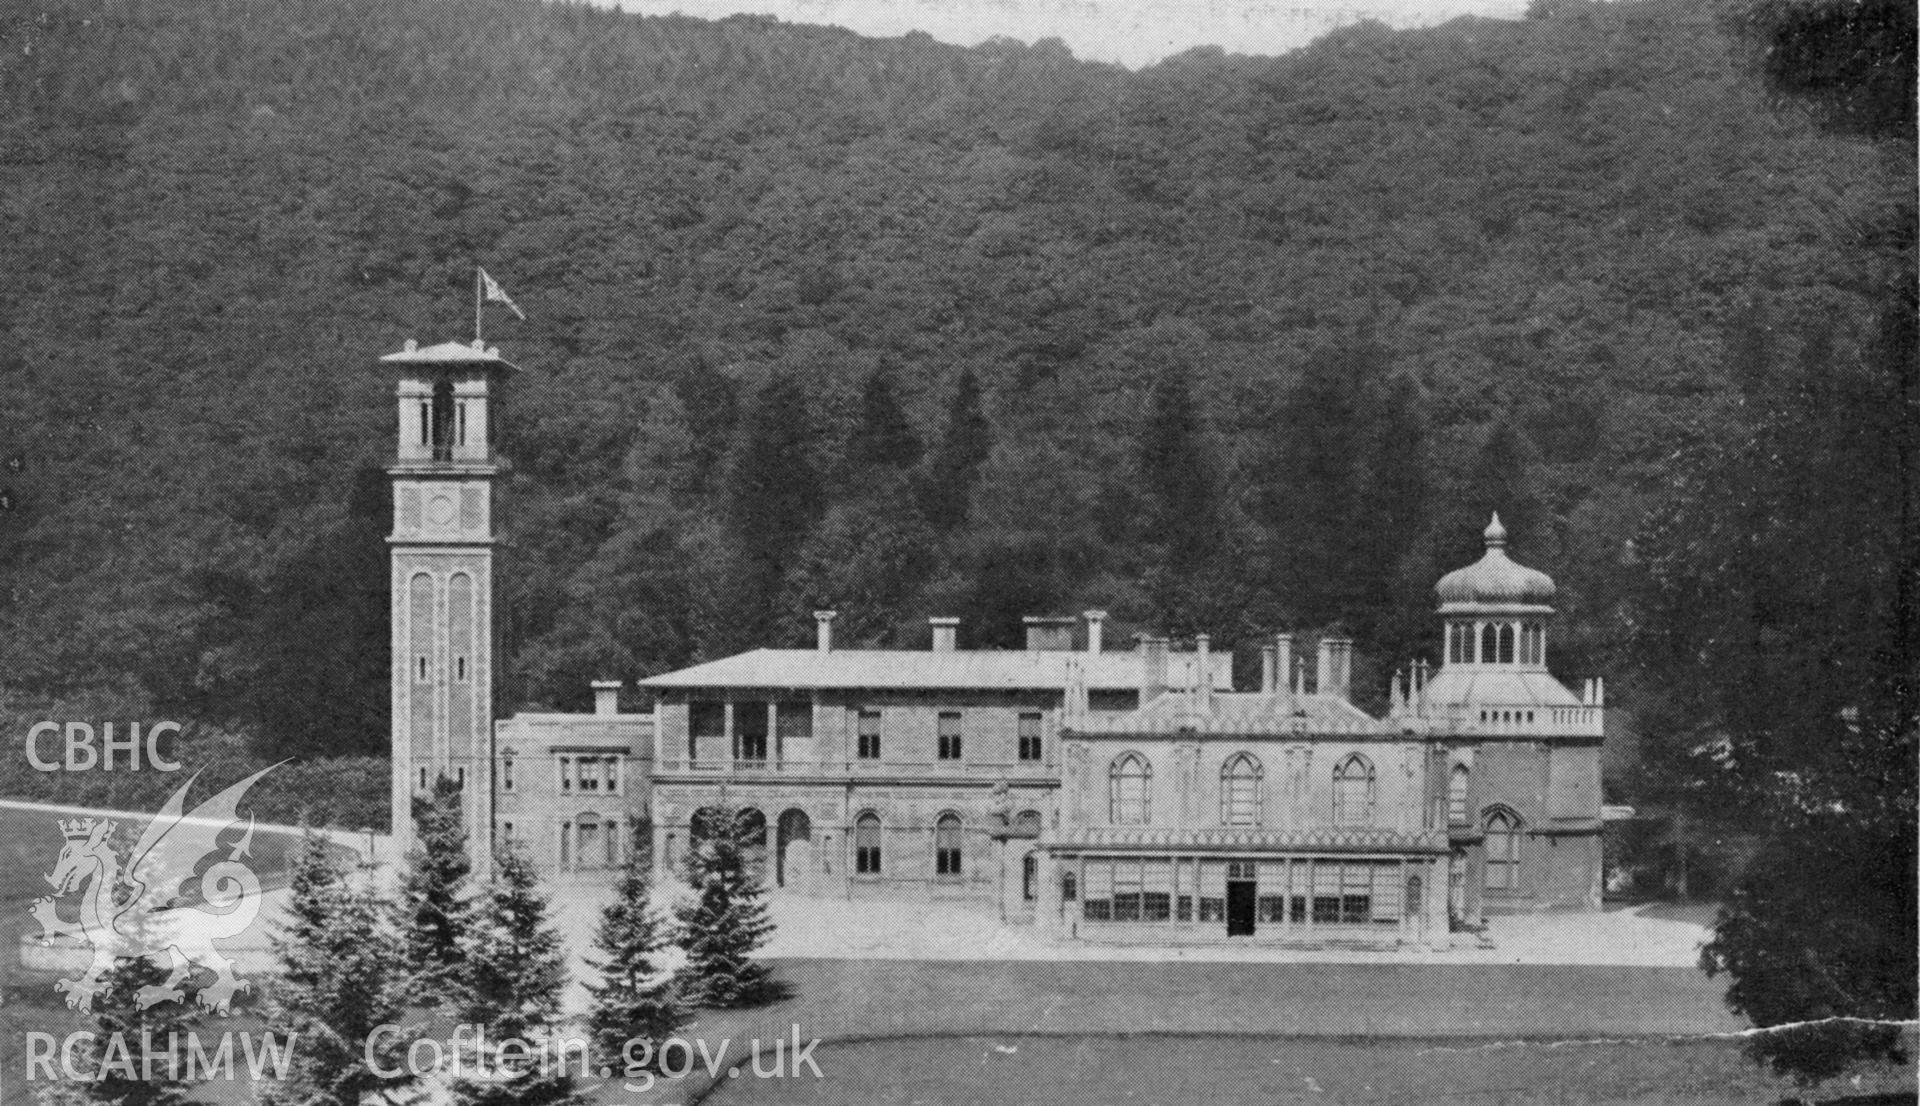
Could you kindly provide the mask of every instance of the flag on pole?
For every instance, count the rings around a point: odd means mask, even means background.
[[[524,321],[526,317],[523,313],[502,288],[484,269],[480,267],[479,275],[484,285],[486,300],[492,302],[500,302],[507,306],[518,318]]]

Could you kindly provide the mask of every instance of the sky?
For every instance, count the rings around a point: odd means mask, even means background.
[[[1527,0],[617,0],[623,9],[650,15],[682,14],[713,19],[743,13],[772,15],[787,22],[836,25],[873,37],[896,37],[918,29],[943,42],[970,47],[997,35],[1032,43],[1047,37],[1061,38],[1078,58],[1140,67],[1199,45],[1216,45],[1234,53],[1277,54],[1303,45],[1337,27],[1372,18],[1397,28],[1428,26],[1462,15],[1518,18]]]

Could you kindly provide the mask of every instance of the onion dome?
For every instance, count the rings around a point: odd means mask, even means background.
[[[1496,512],[1485,531],[1486,553],[1475,563],[1447,574],[1434,587],[1442,606],[1441,613],[1520,608],[1541,608],[1554,597],[1554,581],[1543,572],[1514,563],[1505,552],[1506,532]]]

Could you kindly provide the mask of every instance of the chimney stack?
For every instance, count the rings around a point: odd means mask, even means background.
[[[1275,665],[1277,679],[1275,691],[1281,693],[1292,693],[1294,686],[1293,638],[1291,634],[1277,633],[1275,637],[1276,661]]]
[[[1207,633],[1198,633],[1196,637],[1195,666],[1193,700],[1196,710],[1209,713],[1212,709],[1213,683],[1211,676],[1210,637]]]
[[[1325,637],[1320,640],[1316,690],[1318,694],[1329,695],[1345,700],[1349,693],[1350,672],[1352,643],[1350,639],[1335,637]]]
[[[1102,651],[1104,622],[1107,617],[1107,611],[1095,609],[1082,612],[1087,624],[1087,653],[1096,655]]]
[[[1278,682],[1277,649],[1273,644],[1266,644],[1261,647],[1262,666],[1261,693],[1270,696],[1276,693]]]
[[[1143,706],[1167,692],[1167,639],[1143,635],[1139,638],[1143,659],[1142,668],[1143,680],[1141,702]]]
[[[929,618],[932,635],[931,648],[932,652],[949,653],[956,651],[959,618],[946,616]]]
[[[1072,647],[1072,634],[1074,622],[1072,618],[1030,615],[1022,617],[1026,632],[1026,646],[1029,651],[1070,651]]]
[[[609,716],[618,714],[618,694],[623,681],[611,679],[594,680],[591,685],[594,693],[594,714],[598,716]]]
[[[832,648],[832,637],[831,624],[838,612],[831,610],[815,610],[814,615],[817,625],[817,650],[823,653],[830,652]]]

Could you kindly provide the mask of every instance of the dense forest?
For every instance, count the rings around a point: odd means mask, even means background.
[[[1230,646],[1275,629],[1352,632],[1370,696],[1394,664],[1432,652],[1431,582],[1476,555],[1488,512],[1500,510],[1519,558],[1559,580],[1558,671],[1605,674],[1656,720],[1680,710],[1648,656],[1688,663],[1686,621],[1722,612],[1683,593],[1674,560],[1715,537],[1685,527],[1742,478],[1726,460],[1823,379],[1884,418],[1870,365],[1901,246],[1880,243],[1912,184],[1912,160],[1771,95],[1719,12],[1676,3],[1540,3],[1526,21],[1463,20],[1413,33],[1363,23],[1274,59],[1196,50],[1139,72],[1077,61],[1056,41],[958,47],[739,17],[716,23],[519,0],[54,0],[0,25],[0,672],[9,717],[184,718],[249,736],[261,755],[381,752],[386,735],[386,459],[392,447],[390,381],[375,359],[403,342],[468,336],[476,263],[501,280],[528,318],[493,317],[487,337],[519,364],[503,424],[502,708],[584,705],[590,678],[645,675],[757,644],[803,644],[813,608],[837,607],[845,643],[921,646],[928,614],[958,614],[968,646],[1016,645],[1021,614],[1108,608],[1120,631],[1210,632]],[[1886,508],[1829,466],[1804,493],[1838,525]],[[1835,547],[1879,564],[1902,537],[1881,526]],[[1820,618],[1816,595],[1777,618]]]

